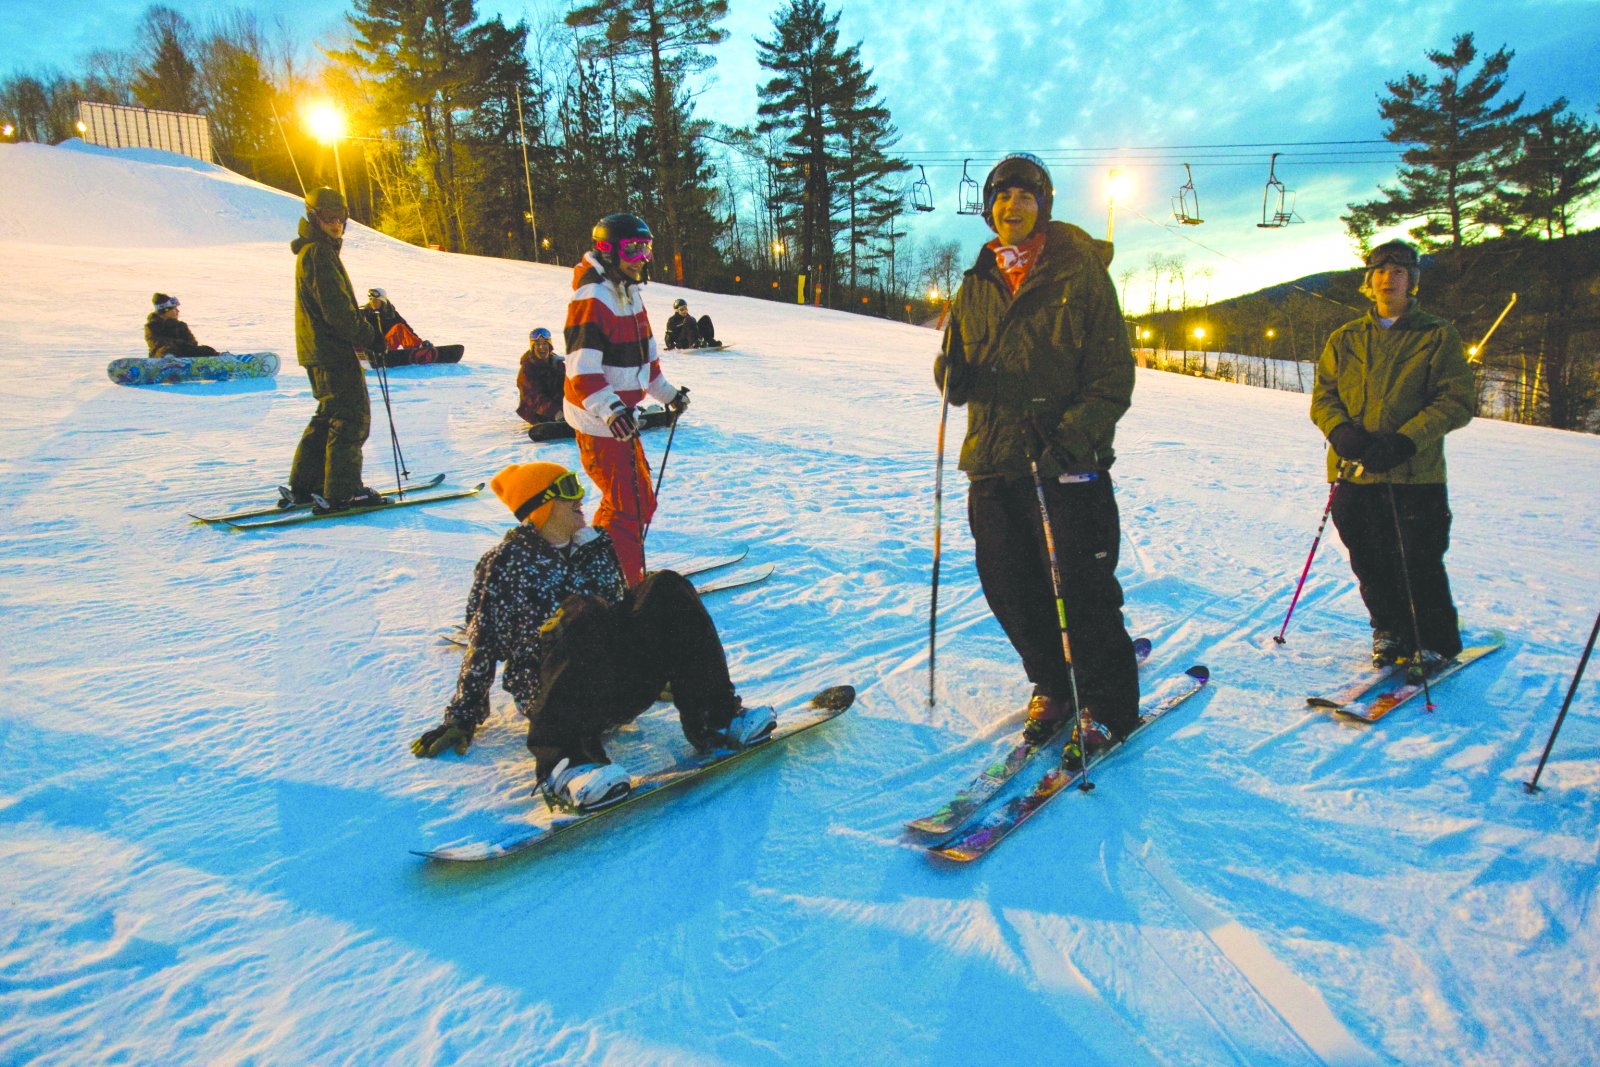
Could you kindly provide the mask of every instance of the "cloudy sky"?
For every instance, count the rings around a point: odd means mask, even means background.
[[[1306,0],[1211,2],[1035,0],[981,4],[956,0],[834,2],[844,41],[858,43],[901,132],[900,153],[924,167],[937,210],[914,215],[911,232],[920,242],[955,239],[972,248],[989,235],[981,220],[954,212],[963,158],[978,181],[1006,150],[1033,150],[1051,163],[1057,189],[1055,213],[1103,237],[1107,227],[1107,172],[1115,166],[1129,176],[1134,188],[1117,203],[1113,273],[1147,271],[1152,255],[1183,255],[1191,277],[1215,299],[1319,270],[1355,265],[1339,216],[1394,175],[1396,152],[1384,143],[1376,102],[1386,80],[1433,70],[1424,53],[1449,47],[1454,34],[1474,32],[1482,54],[1504,45],[1514,51],[1508,92],[1536,108],[1561,95],[1592,120],[1600,103],[1600,0],[1355,0],[1337,5]],[[0,0],[0,74],[72,68],[85,51],[127,42],[143,8],[85,0]],[[737,126],[753,119],[762,72],[755,59],[754,36],[769,36],[777,1],[730,0],[729,33],[698,104],[700,115]],[[280,16],[307,49],[340,33],[347,5],[336,0],[167,0],[199,26],[215,13],[245,7],[268,19]],[[1277,171],[1302,225],[1260,229],[1269,158],[1278,151]],[[478,0],[479,13],[538,22],[566,9],[558,0]],[[1180,227],[1173,222],[1171,199],[1184,180],[1183,162],[1191,163],[1204,224]],[[1125,293],[1130,311],[1142,310],[1148,286],[1136,278]]]

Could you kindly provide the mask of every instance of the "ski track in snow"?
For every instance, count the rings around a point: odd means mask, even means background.
[[[935,865],[901,831],[1012,743],[1030,689],[977,588],[958,457],[965,412],[949,413],[935,697],[928,705],[928,590],[938,398],[930,377],[934,332],[826,311],[685,291],[737,345],[725,354],[665,354],[666,374],[695,398],[674,439],[650,550],[663,556],[749,545],[748,563],[778,565],[767,583],[709,599],[746,699],[783,705],[840,682],[861,690],[849,714],[785,746],[521,857],[464,868],[420,863],[407,850],[538,820],[522,721],[503,692],[468,755],[420,762],[407,749],[452,692],[460,655],[435,637],[459,618],[474,563],[512,521],[494,496],[265,533],[201,527],[184,513],[269,499],[314,403],[293,355],[290,240],[300,203],[213,167],[159,153],[0,144],[0,247],[18,282],[0,312],[0,363],[7,380],[0,434],[0,678],[0,1062],[1080,1063],[1093,1064],[1586,1064],[1600,1043],[1598,678],[1582,685],[1536,799],[1523,794],[1598,602],[1600,440],[1480,420],[1450,439],[1453,586],[1468,629],[1504,629],[1507,648],[1372,727],[1339,722],[1302,704],[1360,669],[1367,629],[1342,546],[1330,526],[1282,648],[1273,644],[1327,496],[1320,440],[1298,395],[1141,371],[1115,466],[1129,629],[1155,641],[1148,682],[1205,662],[1213,683],[1100,775],[1095,793],[1063,795],[979,865]],[[515,365],[529,327],[563,322],[570,269],[429,253],[356,226],[344,254],[357,289],[382,284],[425,337],[467,346],[461,365],[392,369],[390,396],[409,471],[467,485],[533,457],[578,464],[573,442],[528,443],[513,418]],[[176,293],[201,342],[284,357],[276,380],[127,389],[104,378],[109,359],[142,353],[140,327],[154,289]],[[643,772],[685,746],[671,710],[660,707],[617,735],[612,755]],[[387,418],[374,377],[368,483],[393,479]],[[678,288],[654,283],[645,292],[658,329]]]

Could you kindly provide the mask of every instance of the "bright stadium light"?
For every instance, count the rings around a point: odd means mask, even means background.
[[[333,147],[341,197],[345,195],[345,185],[342,172],[342,163],[340,159],[338,143],[345,133],[345,119],[343,113],[330,102],[322,101],[309,106],[305,116],[306,122],[314,137],[325,144],[329,144]]]

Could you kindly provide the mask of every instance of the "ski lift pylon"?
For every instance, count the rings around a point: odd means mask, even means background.
[[[965,215],[981,215],[983,208],[980,189],[977,182],[969,176],[967,168],[970,160],[963,160],[963,172],[958,191],[958,214]]]
[[[1197,190],[1194,185],[1190,165],[1185,161],[1186,183],[1180,187],[1177,194],[1172,198],[1174,218],[1183,225],[1198,225],[1203,223],[1200,213]]]
[[[1264,191],[1262,221],[1258,224],[1258,228],[1279,228],[1303,221],[1296,215],[1292,196],[1275,174],[1275,161],[1281,153],[1272,153],[1269,165],[1269,176]]]
[[[919,211],[928,212],[935,210],[933,202],[931,187],[926,178],[925,168],[919,164],[919,170],[921,177],[913,183],[911,189],[914,208]]]

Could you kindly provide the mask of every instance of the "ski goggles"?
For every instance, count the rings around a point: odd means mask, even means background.
[[[155,304],[156,311],[163,311],[179,307],[179,300],[175,297],[168,297],[167,299]]]
[[[575,501],[584,499],[585,491],[574,473],[569,471],[557,477],[552,484],[533,496],[514,512],[515,517],[520,521],[525,519],[535,510],[556,499]]]
[[[349,216],[348,211],[336,209],[330,210],[316,210],[315,215],[316,219],[325,224],[331,224],[336,223],[343,224],[347,223]]]
[[[649,238],[629,238],[614,244],[609,241],[597,242],[596,247],[603,252],[609,252],[615,250],[622,261],[631,263],[652,261],[653,255],[653,241]]]
[[[551,330],[541,327],[530,330],[530,341],[544,340],[548,341],[552,339]]]
[[[1409,270],[1417,269],[1418,259],[1415,252],[1407,248],[1380,247],[1368,255],[1365,266],[1370,270],[1390,266],[1396,266]]]

